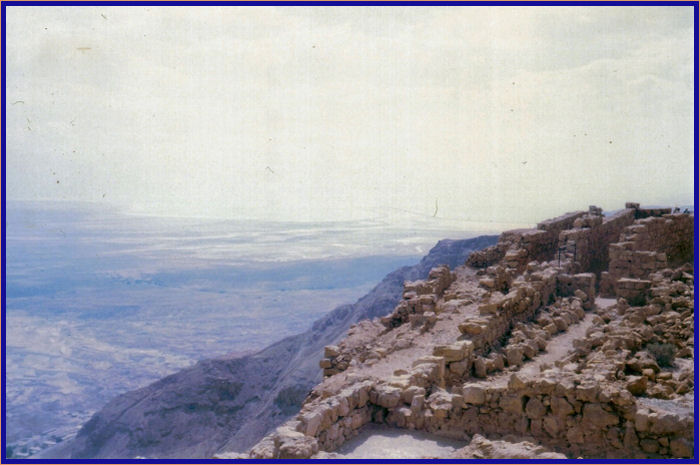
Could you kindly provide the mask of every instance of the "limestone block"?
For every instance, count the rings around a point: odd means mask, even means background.
[[[680,432],[684,430],[686,426],[679,416],[673,413],[667,412],[662,412],[653,416],[653,422],[650,428],[650,432],[654,434],[667,434]]]
[[[336,356],[340,355],[340,350],[338,346],[332,345],[330,346],[326,346],[324,349],[324,357],[329,358],[338,357]]]
[[[538,419],[542,418],[545,414],[547,409],[539,399],[533,396],[526,404],[525,411],[528,417],[532,419]]]
[[[472,341],[458,341],[449,345],[439,345],[434,347],[433,354],[435,356],[443,357],[446,362],[457,362],[463,360],[469,356],[470,356],[474,349],[474,345]]]
[[[470,368],[470,364],[467,360],[463,360],[458,362],[453,362],[449,364],[449,371],[454,374],[458,376],[462,376]]]
[[[468,384],[463,385],[462,392],[463,397],[465,403],[475,405],[480,405],[484,404],[485,400],[485,391],[483,387],[478,385],[468,383]]]
[[[584,443],[584,436],[581,427],[577,425],[568,429],[566,433],[566,437],[569,442],[573,444],[580,444]]]
[[[636,396],[641,396],[645,394],[647,388],[647,384],[648,380],[646,376],[631,376],[627,378],[626,386],[627,390],[631,393]]]
[[[486,326],[482,323],[473,320],[469,320],[459,324],[458,328],[461,333],[465,335],[474,336],[482,334],[486,330]]]
[[[523,390],[528,388],[528,383],[522,375],[523,374],[513,373],[510,377],[508,382],[508,386],[509,390],[514,391],[518,391]]]
[[[653,454],[659,451],[659,442],[655,439],[648,438],[640,440],[640,448],[645,452],[649,454]]]
[[[597,403],[586,403],[583,408],[583,412],[582,423],[590,425],[596,428],[605,428],[612,425],[616,425],[619,421],[619,417],[603,409],[601,405]]]
[[[507,395],[500,398],[499,403],[500,408],[504,411],[510,413],[519,414],[523,414],[523,398],[520,396]]]
[[[670,451],[672,456],[678,458],[689,458],[693,456],[693,446],[691,442],[684,438],[677,438],[670,441]]]
[[[504,301],[498,301],[486,302],[479,305],[478,309],[480,315],[493,315],[498,314]]]
[[[337,400],[338,405],[337,407],[337,411],[339,416],[344,417],[348,415],[350,411],[350,407],[347,398],[338,395]]]
[[[392,408],[397,407],[399,403],[401,398],[401,390],[397,388],[392,386],[383,385],[375,386],[374,391],[376,391],[376,404],[383,407],[388,408]]]
[[[528,341],[519,345],[522,348],[524,356],[528,358],[528,359],[532,359],[537,355],[538,349],[537,344],[532,341]]]
[[[250,454],[250,458],[255,459],[265,459],[267,460],[276,458],[277,453],[277,449],[275,446],[273,438],[271,436],[267,436],[264,438],[251,449]]]
[[[425,397],[421,396],[414,396],[410,404],[410,410],[416,414],[420,412],[424,409]]]
[[[318,410],[314,410],[309,412],[301,414],[299,418],[303,426],[302,429],[303,433],[308,436],[315,436],[319,431],[323,417],[322,413]]]
[[[564,428],[565,426],[560,418],[551,415],[547,415],[549,416],[544,417],[543,423],[543,427],[550,436],[554,438],[558,437]]]
[[[562,317],[554,317],[552,320],[558,331],[566,331],[569,325],[568,324]]]
[[[563,397],[556,396],[551,398],[550,404],[553,414],[559,417],[565,417],[571,415],[575,413],[573,406]]]
[[[522,364],[523,358],[523,351],[521,347],[511,345],[506,347],[504,351],[509,366],[518,366]]]

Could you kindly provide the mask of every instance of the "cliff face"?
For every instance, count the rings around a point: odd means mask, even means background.
[[[473,239],[440,241],[417,265],[399,269],[389,274],[369,293],[354,304],[340,306],[313,324],[309,331],[282,340],[253,355],[240,358],[204,360],[189,368],[162,379],[146,387],[118,396],[92,417],[81,429],[75,439],[45,452],[42,457],[84,459],[127,458],[208,458],[219,451],[243,451],[251,446],[273,428],[297,413],[307,394],[322,379],[318,361],[322,356],[324,346],[338,342],[351,325],[361,320],[383,316],[392,311],[400,299],[404,282],[426,278],[433,267],[444,264],[454,267],[463,263],[470,252],[496,244],[497,236],[481,236]]]

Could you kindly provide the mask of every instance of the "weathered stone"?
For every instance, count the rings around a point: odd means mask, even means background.
[[[619,423],[619,418],[615,415],[606,411],[602,408],[600,404],[594,403],[586,403],[583,408],[583,416],[582,421],[597,428],[603,428]]]
[[[332,345],[330,346],[326,346],[324,349],[324,357],[329,358],[338,357],[336,356],[340,355],[340,350],[338,346]]]
[[[506,395],[500,398],[499,405],[505,412],[519,414],[523,413],[523,397],[519,396]]]
[[[561,419],[553,416],[549,415],[544,418],[543,423],[543,427],[550,436],[554,438],[558,437],[563,429],[564,425]]]
[[[390,386],[382,386],[380,385],[375,388],[377,392],[377,405],[387,408],[393,408],[398,406],[401,397],[401,393],[400,389]]]
[[[484,332],[485,328],[483,324],[472,321],[467,321],[458,325],[459,331],[463,334],[471,336],[475,336],[480,334]]]
[[[487,374],[487,370],[486,363],[485,359],[482,357],[477,357],[474,362],[474,376],[480,378],[485,378]]]
[[[639,445],[639,441],[637,436],[634,430],[634,424],[630,421],[626,422],[625,430],[623,440],[623,446],[628,450],[634,450]]]
[[[310,412],[304,413],[300,415],[300,419],[304,427],[303,431],[305,435],[310,436],[314,436],[318,433],[322,420],[323,416],[321,412],[316,410]]]
[[[465,403],[475,405],[482,405],[485,401],[485,395],[484,388],[478,385],[470,384],[465,384],[462,389],[462,393]]]
[[[523,351],[520,347],[514,346],[507,346],[505,349],[505,355],[509,366],[518,366],[522,364],[523,358]]]
[[[565,398],[556,396],[551,398],[550,404],[553,414],[560,417],[564,417],[573,414],[575,411],[573,407]]]
[[[673,457],[682,458],[689,458],[693,456],[693,450],[692,443],[684,438],[678,438],[670,441],[670,452]]]
[[[582,444],[584,441],[584,437],[583,432],[580,426],[575,426],[567,430],[566,435],[568,441],[573,444]]]
[[[545,414],[547,409],[540,400],[533,396],[526,404],[525,411],[528,417],[532,419],[537,419],[542,418]]]
[[[641,396],[646,392],[647,384],[647,378],[644,376],[630,376],[627,381],[626,386],[627,390],[631,393],[636,396]]]
[[[643,451],[647,453],[652,454],[657,452],[659,448],[659,444],[657,440],[655,439],[642,439],[640,442],[640,447]]]
[[[457,362],[453,362],[449,364],[449,371],[452,373],[456,374],[457,376],[461,376],[468,370],[470,365],[468,361],[464,360],[463,361]]]
[[[523,376],[517,373],[513,373],[510,377],[508,382],[508,386],[509,390],[513,391],[517,391],[525,389],[529,386],[528,385]]]
[[[433,355],[443,357],[446,362],[456,362],[461,361],[471,355],[474,345],[472,341],[459,341],[449,345],[439,345],[434,347],[433,351]]]
[[[301,435],[301,437],[297,437],[286,439],[279,445],[279,459],[307,459],[320,450],[316,439],[308,436]]]
[[[668,412],[664,412],[653,416],[655,417],[650,428],[650,432],[656,434],[668,434],[682,431],[685,427],[680,417],[676,414]]]

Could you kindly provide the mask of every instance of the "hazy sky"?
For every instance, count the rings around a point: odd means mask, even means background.
[[[7,191],[9,199],[83,200],[116,204],[138,211],[174,215],[330,220],[363,218],[406,211],[430,217],[439,203],[438,217],[480,221],[532,222],[591,204],[614,210],[628,200],[651,204],[693,202],[693,9],[687,7],[38,7],[7,7]]]

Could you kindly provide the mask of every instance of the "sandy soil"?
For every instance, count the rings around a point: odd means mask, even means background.
[[[396,429],[374,425],[369,425],[363,428],[359,435],[347,442],[336,451],[335,456],[341,459],[404,459],[422,457],[447,457],[456,450],[467,445],[466,441],[452,440],[438,437],[422,432]]]

